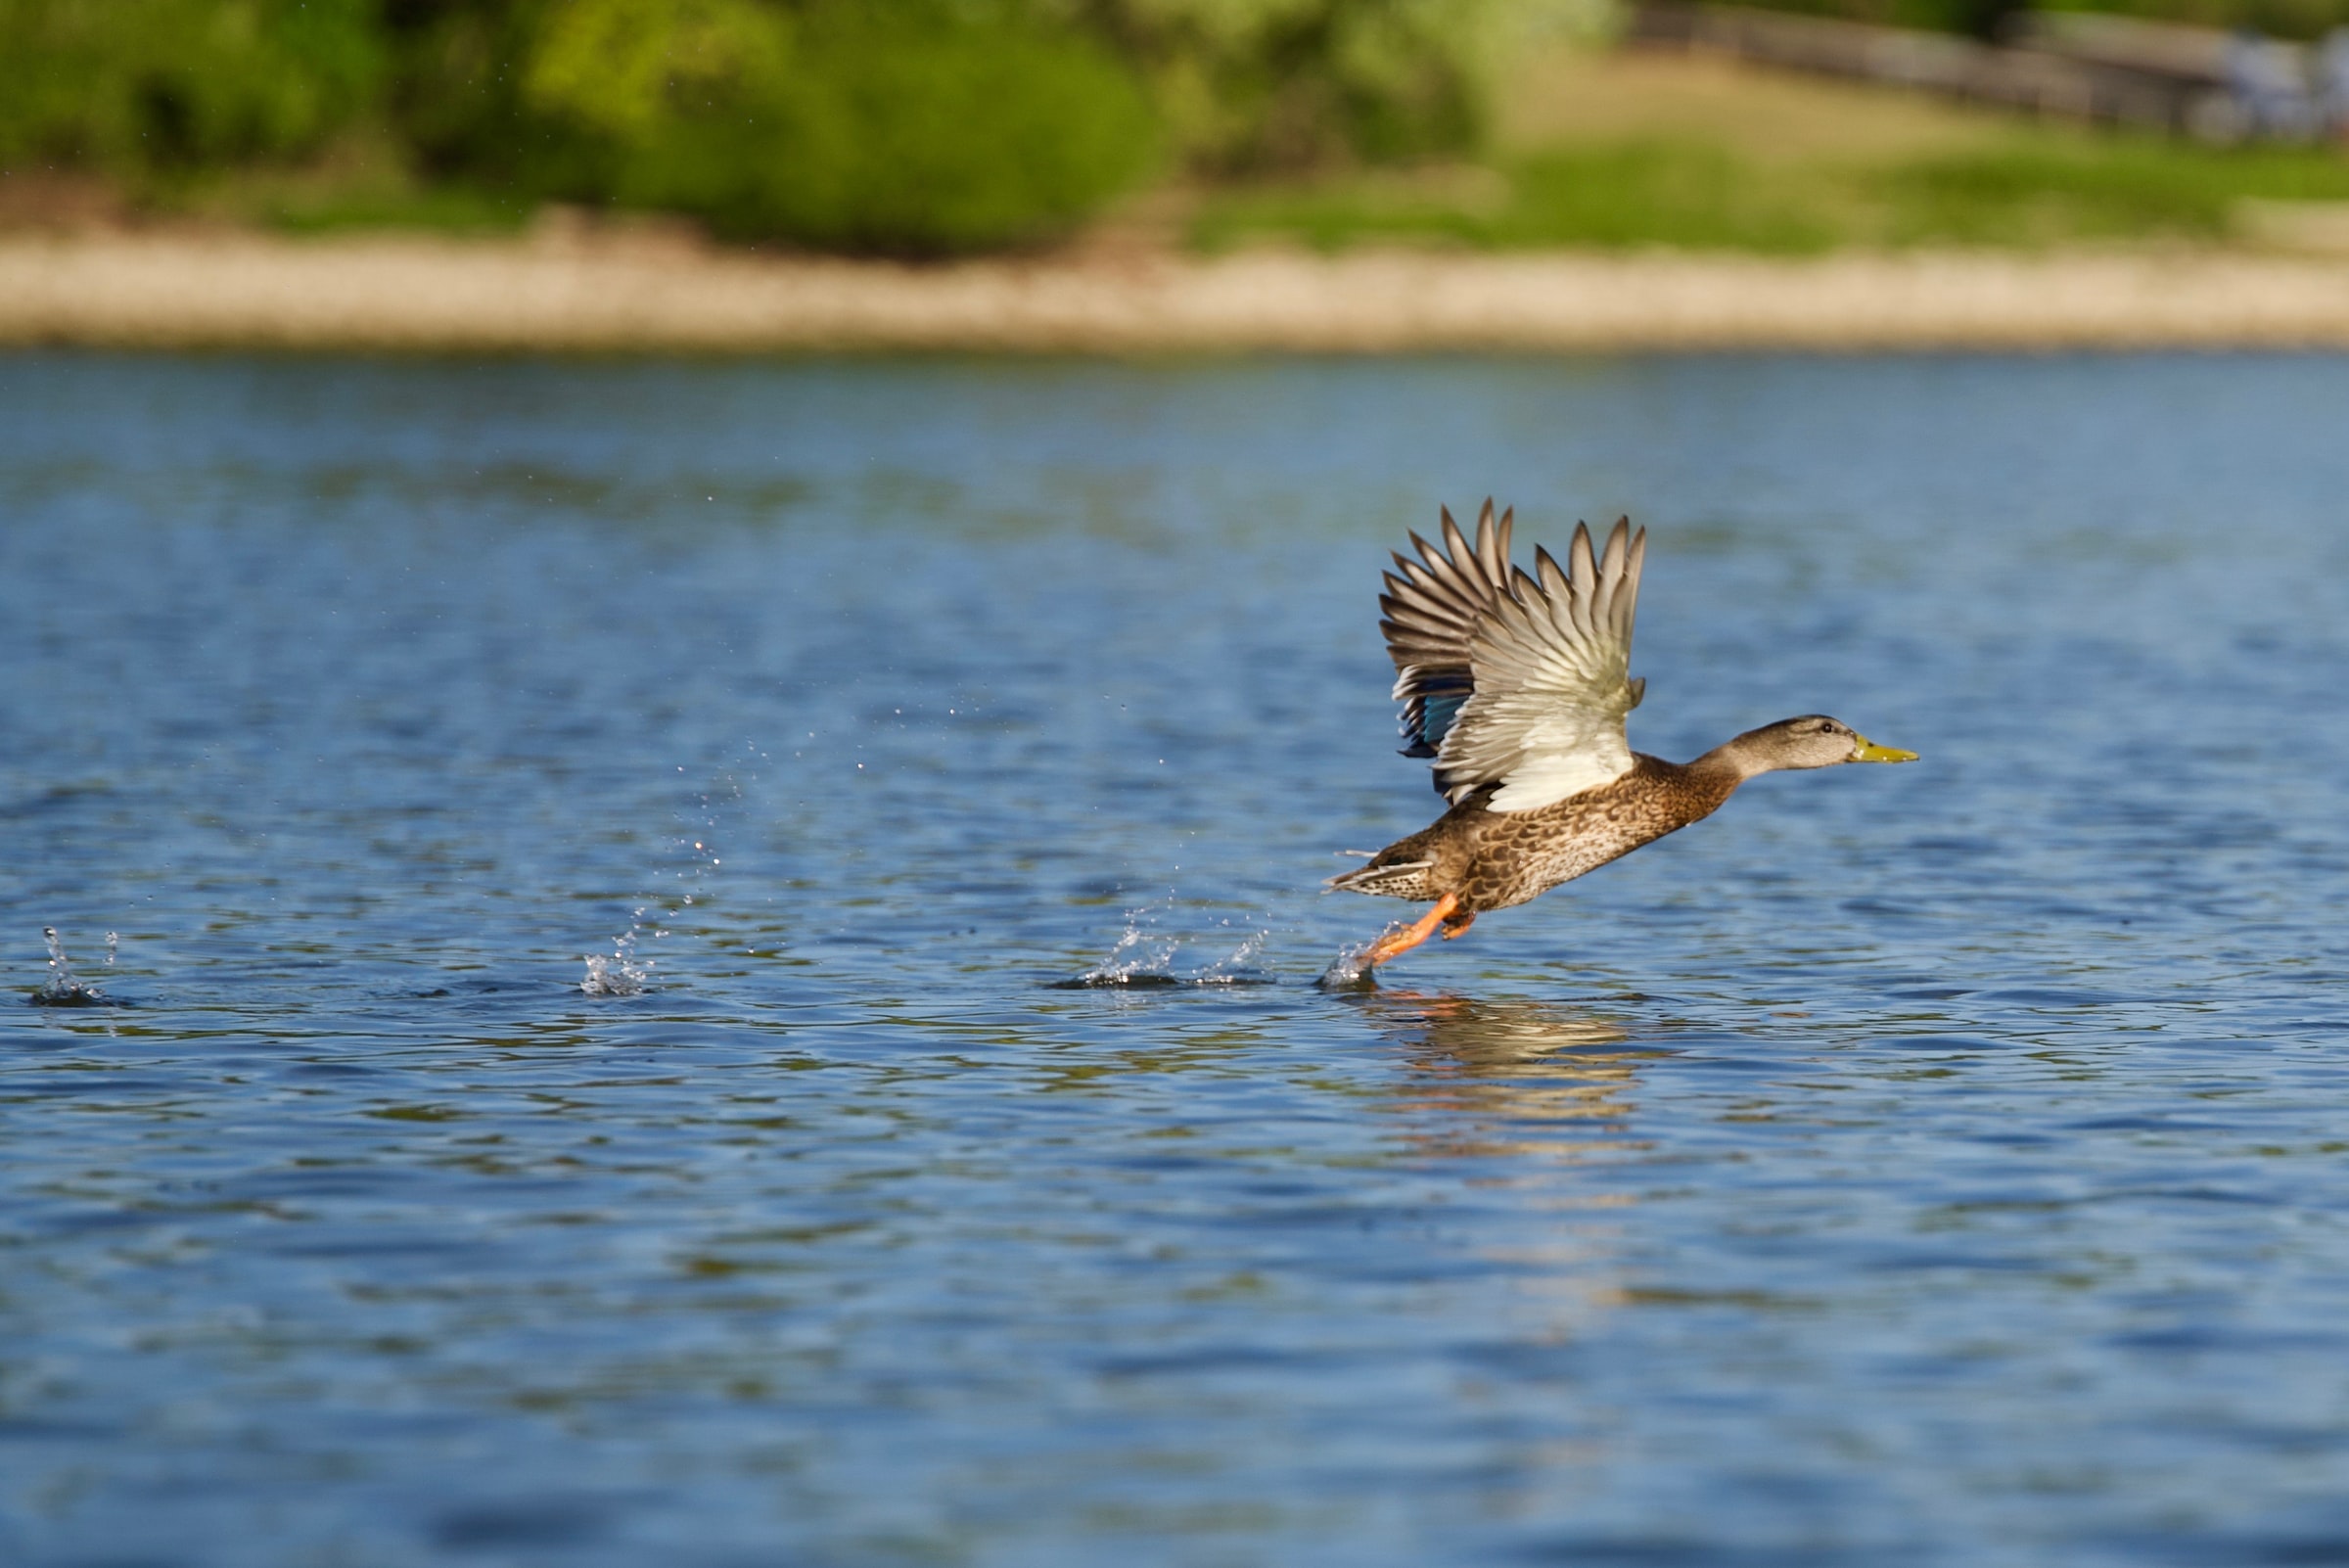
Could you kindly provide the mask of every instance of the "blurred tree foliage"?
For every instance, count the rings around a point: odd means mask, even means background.
[[[0,166],[91,167],[114,173],[179,169],[309,152],[378,100],[388,58],[375,0],[0,0]]]
[[[1379,162],[1470,150],[1484,134],[1492,67],[1509,31],[1556,9],[1519,0],[1061,0],[1064,12],[1113,41],[1148,73],[1160,111],[1188,162],[1207,172],[1263,172],[1346,162]]]
[[[1766,9],[1867,23],[1882,25],[1991,36],[2005,16],[2024,7],[2009,0],[1742,0]]]
[[[444,148],[462,165],[520,156],[519,172],[566,195],[694,213],[730,237],[780,235],[817,246],[931,254],[1010,244],[1071,225],[1143,173],[1154,156],[1156,125],[1134,74],[1092,38],[1003,9],[912,4],[775,6],[749,0],[554,0],[535,15],[517,66],[497,72],[518,88],[512,124],[485,123],[474,145]]]
[[[1215,175],[1398,161],[1472,150],[1484,131],[1490,71],[1513,27],[1593,0],[0,0],[0,167],[77,166],[153,182],[241,163],[303,159],[347,129],[390,138],[420,176],[545,198],[686,211],[726,235],[865,251],[937,254],[1016,244],[1066,229],[1156,169],[1180,166]]]

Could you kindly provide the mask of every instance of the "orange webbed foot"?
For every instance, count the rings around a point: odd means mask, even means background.
[[[1459,901],[1456,895],[1445,894],[1429,912],[1413,924],[1379,941],[1364,957],[1365,967],[1375,967],[1422,944],[1456,911]]]

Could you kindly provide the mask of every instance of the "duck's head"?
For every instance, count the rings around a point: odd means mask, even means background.
[[[1825,715],[1812,715],[1782,720],[1739,735],[1728,748],[1743,772],[1749,775],[1766,771],[1818,768],[1852,762],[1905,762],[1917,760],[1917,753],[1876,744],[1840,721]]]

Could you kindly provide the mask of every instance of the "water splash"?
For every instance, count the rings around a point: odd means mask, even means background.
[[[1407,929],[1408,922],[1393,921],[1376,938],[1342,948],[1314,983],[1321,990],[1377,990],[1375,967],[1369,961],[1370,954],[1386,940]]]
[[[1127,911],[1127,926],[1108,955],[1098,964],[1078,977],[1078,983],[1085,986],[1163,985],[1178,983],[1172,971],[1172,960],[1181,945],[1179,937],[1168,937],[1153,929],[1159,917],[1160,906],[1146,906]]]
[[[584,955],[586,970],[578,988],[584,994],[596,996],[640,996],[650,989],[651,972],[657,960],[638,957],[634,948],[645,928],[646,906],[640,906],[632,912],[630,927],[615,940],[612,953]]]
[[[679,884],[679,908],[692,906],[715,884],[714,873],[723,867],[719,839],[746,801],[741,775],[752,771],[751,759],[765,760],[754,743],[747,743],[741,756],[721,769],[709,788],[697,793],[699,811],[691,821],[685,811],[678,812],[682,829],[673,840],[684,862],[673,874]]]
[[[1371,990],[1376,988],[1375,970],[1366,961],[1376,945],[1374,941],[1342,948],[1313,984],[1321,990]]]
[[[43,927],[43,934],[49,953],[46,978],[28,998],[33,1006],[56,1007],[113,1006],[118,1004],[94,983],[82,981],[75,974],[56,927]],[[106,965],[113,966],[117,943],[115,933],[108,932]]]
[[[584,955],[585,972],[578,985],[582,993],[595,996],[636,996],[652,989],[652,972],[659,960],[638,954],[638,942],[668,938],[670,923],[684,924],[707,914],[707,905],[714,900],[715,876],[723,867],[718,833],[745,799],[740,775],[750,771],[748,761],[740,761],[721,772],[709,789],[695,793],[698,809],[680,807],[675,817],[679,829],[670,838],[675,856],[670,878],[676,886],[672,892],[640,887],[647,899],[632,910],[628,929],[614,940],[611,953]],[[753,743],[746,743],[744,759],[764,761],[765,754]]]
[[[1269,933],[1262,929],[1251,930],[1232,952],[1213,963],[1194,977],[1194,983],[1204,985],[1270,984],[1270,978],[1253,969],[1268,942]]]
[[[1113,988],[1135,989],[1270,984],[1270,978],[1250,968],[1260,956],[1270,933],[1251,928],[1232,952],[1187,974],[1176,969],[1175,959],[1187,939],[1157,929],[1164,915],[1176,906],[1173,899],[1126,911],[1127,926],[1103,961],[1073,979],[1054,983],[1061,989]]]

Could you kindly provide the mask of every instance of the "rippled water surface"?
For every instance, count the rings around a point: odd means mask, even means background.
[[[21,1564],[2210,1563],[2349,1560],[2349,360],[2289,358],[693,364],[28,357],[0,369],[0,1560]],[[1628,510],[1652,528],[1634,745],[1682,759],[1766,719],[1824,710],[1924,761],[1759,780],[1711,821],[1394,966],[1375,994],[1317,992],[1312,976],[1405,907],[1318,891],[1320,880],[1435,814],[1423,770],[1395,755],[1373,597],[1385,548],[1488,491],[1519,505],[1521,546]],[[47,926],[109,1005],[34,1008]],[[1103,970],[1200,984],[1066,988]]]

